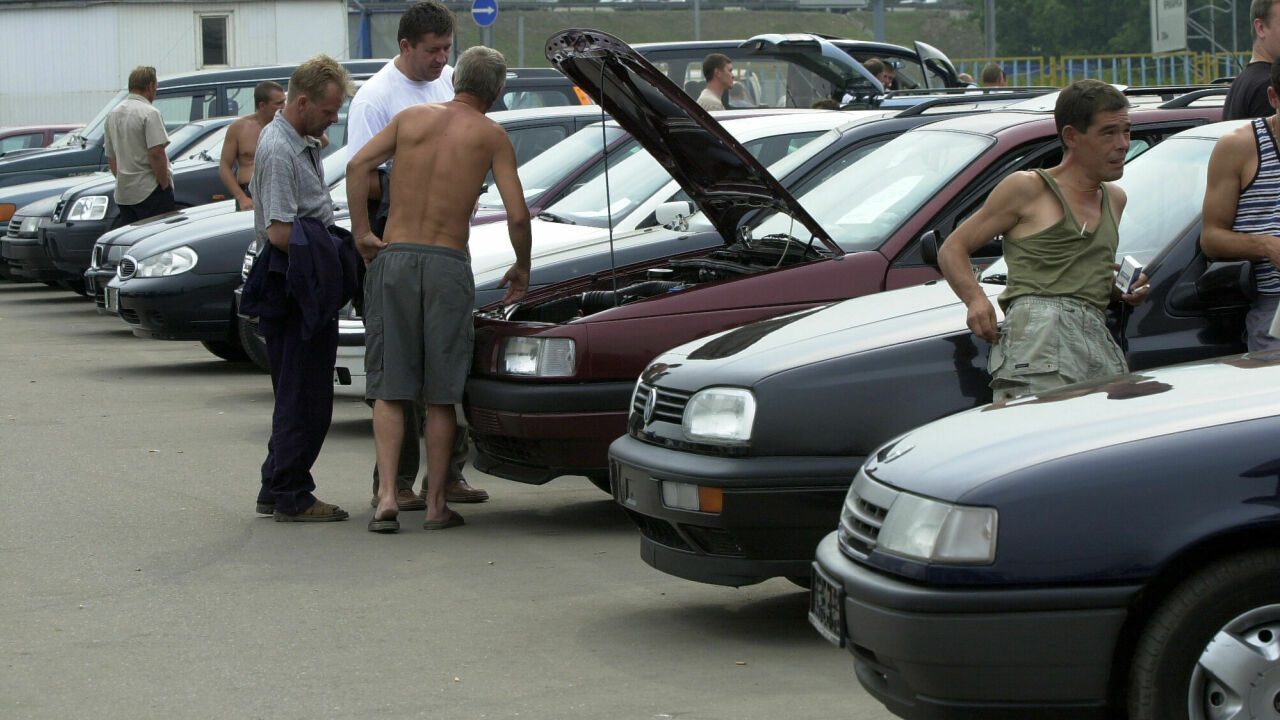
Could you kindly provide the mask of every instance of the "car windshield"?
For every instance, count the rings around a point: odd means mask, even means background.
[[[77,128],[77,129],[64,133],[55,134],[55,140],[46,147],[49,149],[55,149],[69,147],[79,143],[81,139],[79,133],[83,132],[85,128]]]
[[[973,163],[994,141],[990,136],[939,130],[919,130],[906,133],[883,145],[811,189],[802,188],[797,191],[799,203],[847,253],[875,249],[955,176]],[[752,232],[757,237],[779,234],[794,234],[794,223],[788,215],[774,213],[765,218]]]
[[[1126,192],[1127,199],[1118,229],[1119,235],[1117,260],[1129,254],[1144,265],[1150,263],[1167,245],[1183,235],[1190,225],[1199,222],[1207,180],[1206,168],[1215,143],[1214,138],[1192,137],[1172,137],[1154,146],[1126,165],[1123,177],[1115,183]],[[983,273],[984,279],[994,275],[1008,275],[1003,257]],[[1169,178],[1177,178],[1178,182],[1169,182]]]
[[[223,126],[211,132],[193,143],[185,150],[181,152],[182,157],[216,161],[220,159],[222,147],[228,126]],[[177,130],[170,136],[170,144],[175,146],[189,141],[189,137],[180,140],[174,139],[187,128],[195,127],[197,132],[203,131],[204,126],[196,124],[189,124]]]
[[[105,120],[108,113],[128,95],[127,91],[121,90],[113,97],[85,127],[75,133],[81,138],[96,142],[101,141],[104,135]]]
[[[606,124],[603,133],[600,126],[596,124],[580,130],[521,165],[518,170],[526,204],[532,203],[570,174],[598,155],[603,145],[611,144],[627,133],[619,127]],[[486,209],[500,209],[504,207],[495,183],[479,199],[480,207]],[[638,147],[633,140],[614,151],[623,153],[624,157]],[[589,178],[579,178],[580,182]]]
[[[610,226],[610,217],[616,223],[663,187],[671,178],[665,169],[647,152],[638,152],[610,168],[607,178],[603,173],[548,208],[549,213],[577,224],[604,228]]]

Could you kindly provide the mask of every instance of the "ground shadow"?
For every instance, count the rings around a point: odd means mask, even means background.
[[[130,378],[163,376],[172,377],[184,377],[235,376],[263,375],[262,371],[251,362],[230,362],[212,358],[207,361],[202,360],[163,364],[151,363],[98,368],[98,375],[109,377],[125,377]]]
[[[622,509],[608,496],[600,491],[599,499],[586,500],[533,507],[523,506],[506,509],[485,509],[484,520],[486,524],[538,535],[563,534],[585,530],[596,531],[602,530],[632,533],[636,532],[635,527]]]
[[[674,642],[688,643],[689,638],[704,638],[710,643],[730,639],[736,642],[747,640],[754,646],[793,647],[830,647],[808,623],[809,596],[807,591],[782,579],[769,580],[770,586],[760,590],[777,592],[752,600],[743,601],[743,596],[733,588],[690,584],[687,596],[678,590],[665,592],[660,604],[609,617],[591,631],[606,634],[628,633],[642,627],[647,644],[663,645],[665,634]]]

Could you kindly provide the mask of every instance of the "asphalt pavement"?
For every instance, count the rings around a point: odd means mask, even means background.
[[[388,537],[367,532],[373,447],[369,409],[354,399],[341,399],[315,473],[320,497],[353,513],[347,523],[279,524],[253,512],[259,466],[264,456],[272,406],[270,378],[250,366],[217,360],[197,343],[138,340],[118,318],[99,316],[90,302],[59,289],[0,281],[0,492],[4,499],[0,529],[0,718],[681,718],[830,718],[884,720],[892,717],[859,687],[849,654],[826,643],[806,624],[807,594],[781,578],[739,590],[687,582],[653,570],[639,559],[637,532],[613,501],[582,478],[562,478],[537,488],[494,478],[468,468],[467,478],[494,498],[483,505],[460,505],[468,524],[448,531],[423,532],[421,512],[401,514],[402,532]]]

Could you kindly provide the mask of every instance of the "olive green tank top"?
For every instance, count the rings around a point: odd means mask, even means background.
[[[1095,306],[1104,311],[1111,300],[1118,235],[1117,225],[1111,209],[1110,193],[1104,189],[1099,226],[1091,229],[1081,229],[1054,178],[1043,170],[1035,169],[1057,198],[1063,207],[1063,219],[1046,229],[1022,238],[1004,238],[1003,250],[1008,269],[1007,287],[999,297],[1000,307],[1006,311],[1013,300],[1023,295],[1070,297]]]

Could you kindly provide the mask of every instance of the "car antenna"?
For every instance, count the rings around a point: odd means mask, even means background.
[[[616,262],[614,252],[614,238],[612,218],[612,209],[609,176],[608,148],[607,129],[605,125],[606,115],[603,103],[604,95],[604,87],[606,75],[605,70],[609,59],[605,57],[601,64],[601,78],[600,83],[601,101],[602,154],[604,163],[604,176],[606,195],[606,207],[609,241],[613,305],[616,307],[618,303]]]

